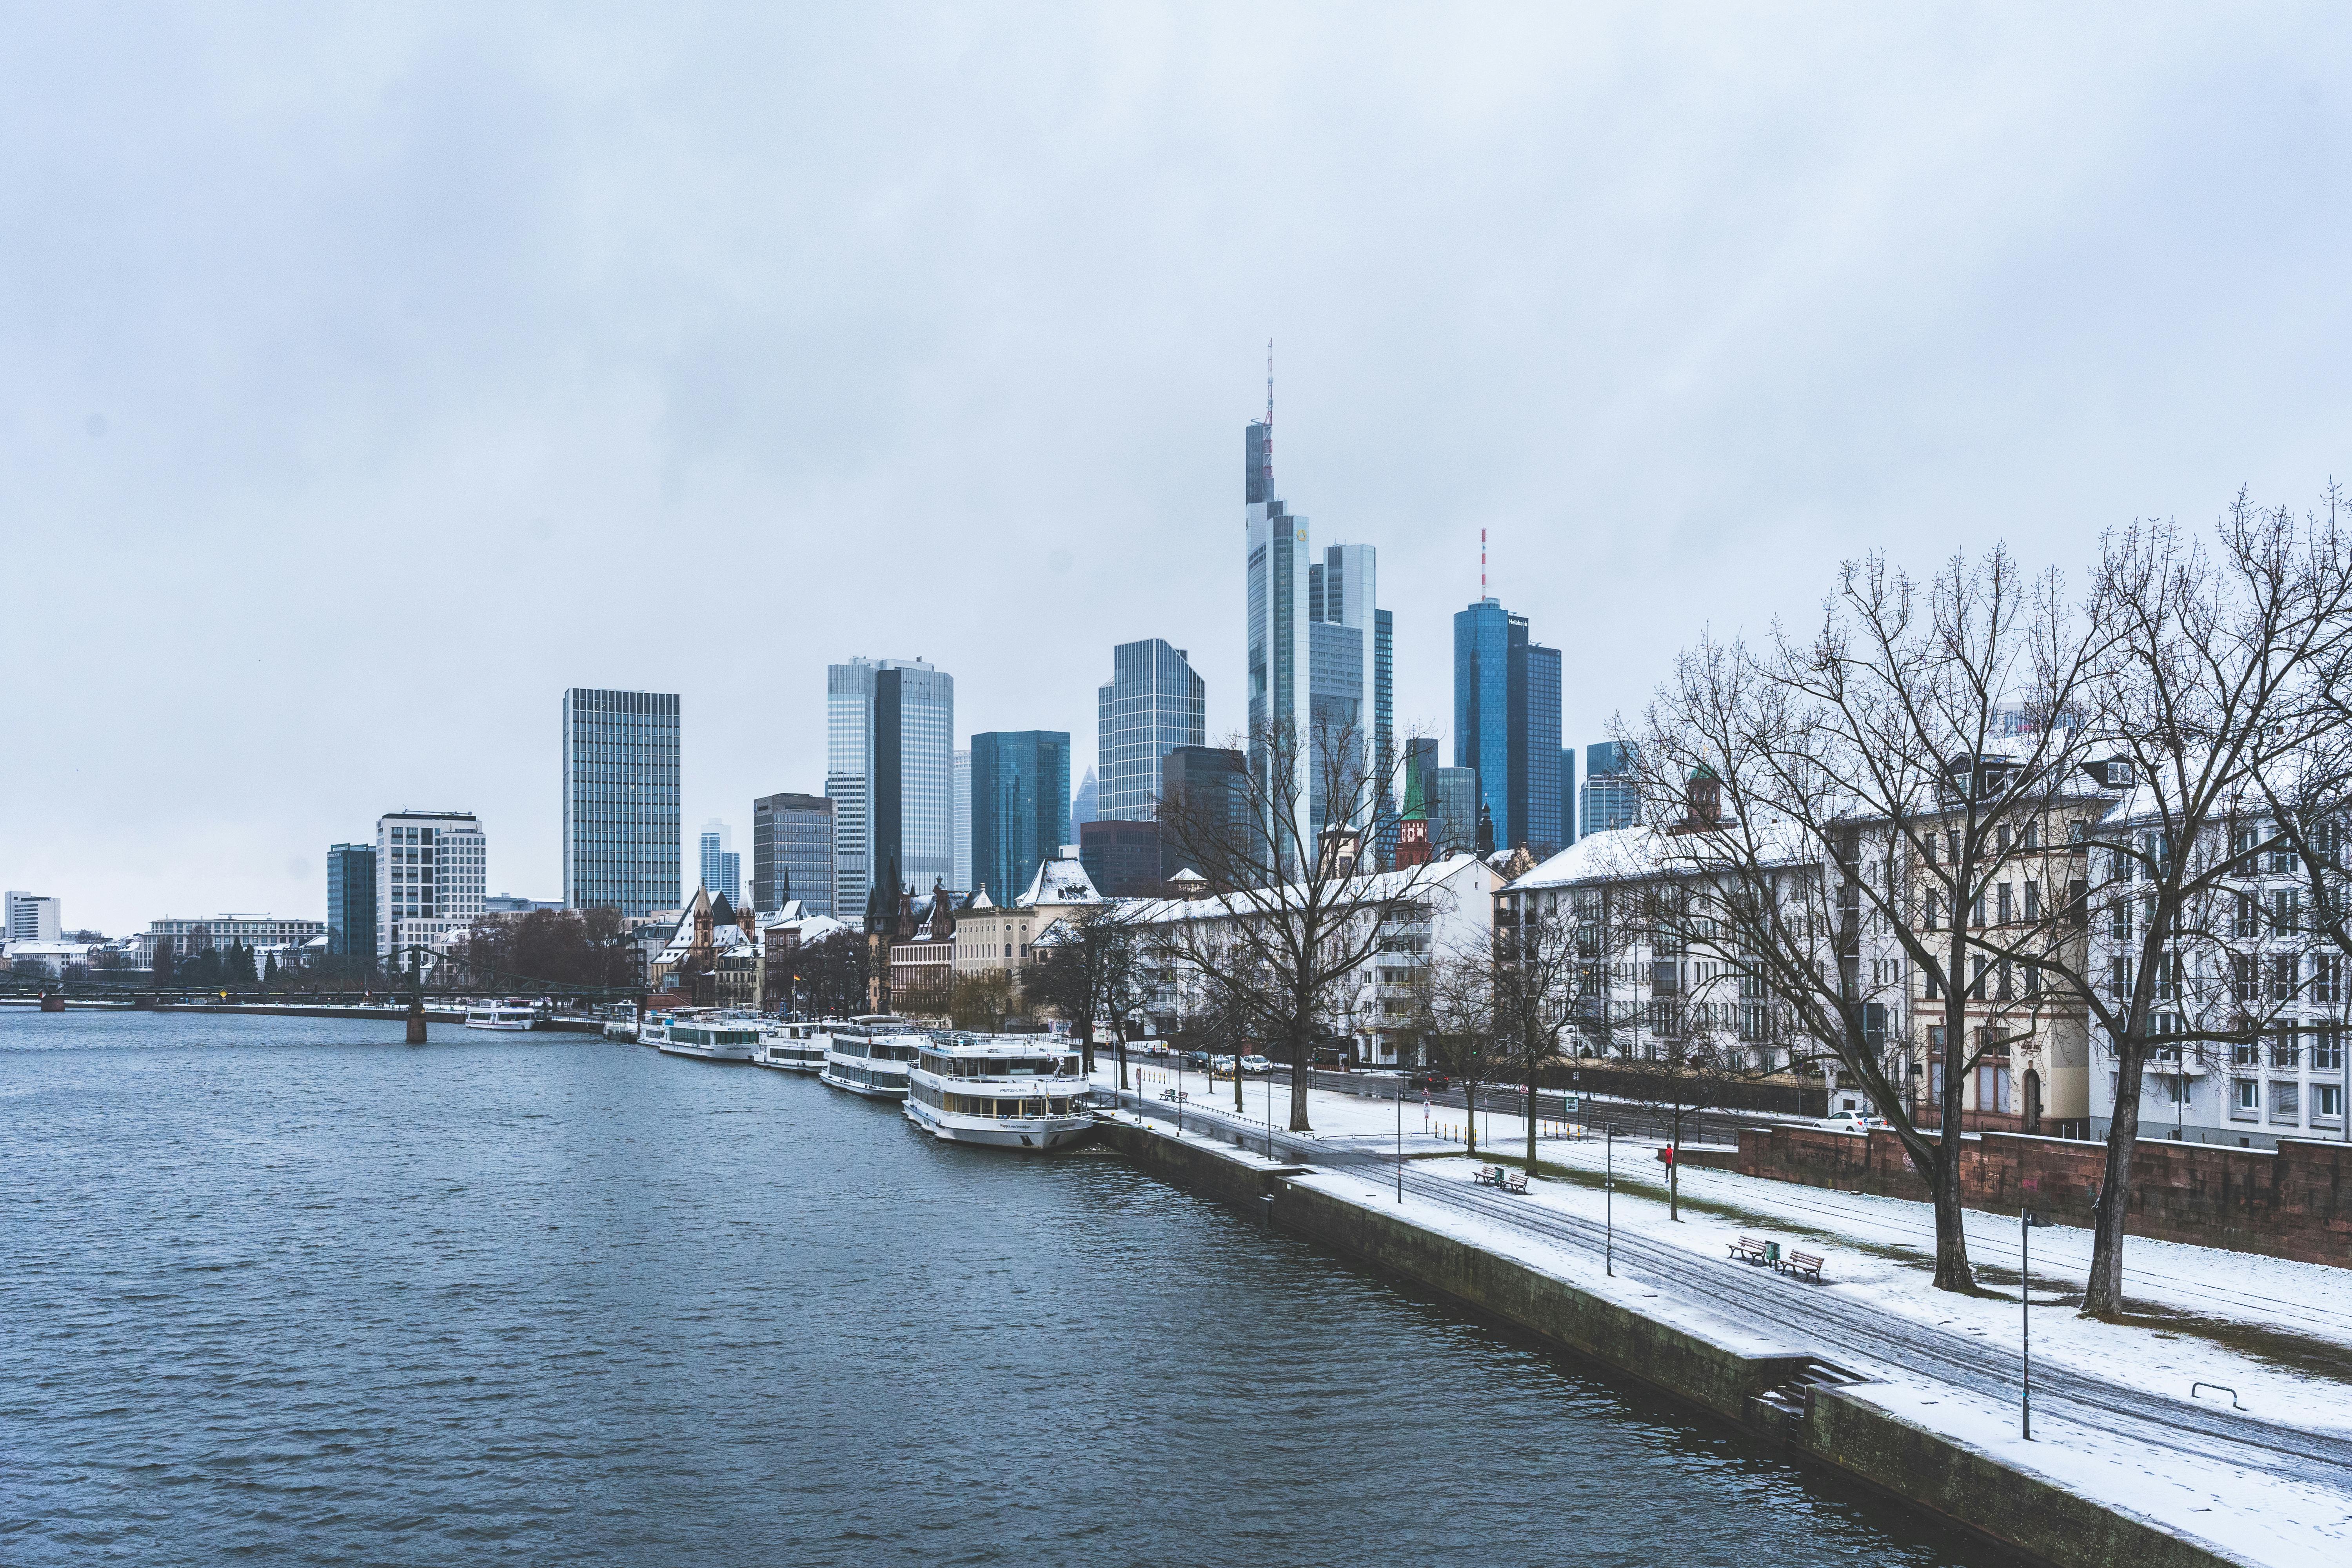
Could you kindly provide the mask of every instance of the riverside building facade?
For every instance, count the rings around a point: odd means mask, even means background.
[[[569,908],[609,907],[632,919],[679,907],[682,894],[679,804],[679,700],[677,694],[570,688],[562,700],[563,900]]]
[[[403,811],[379,818],[376,849],[376,958],[386,962],[408,948],[422,947],[440,952],[452,936],[466,931],[485,910],[487,840],[473,813]]]
[[[377,899],[379,889],[377,849],[373,844],[333,844],[328,854],[327,952],[333,956],[372,958],[377,952]]]

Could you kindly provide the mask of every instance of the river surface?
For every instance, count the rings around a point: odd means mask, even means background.
[[[1603,1563],[1679,1568],[1754,1563],[1992,1564],[2005,1558],[1891,1506],[1845,1492],[1675,1408],[1089,1150],[1044,1160],[937,1146],[898,1113],[793,1076],[676,1059],[583,1036],[499,1037],[439,1026],[416,1048],[389,1022],[0,1012],[0,1563],[54,1563],[1129,1564]]]

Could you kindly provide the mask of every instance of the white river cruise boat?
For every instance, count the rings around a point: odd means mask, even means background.
[[[801,1021],[769,1025],[762,1030],[761,1048],[754,1059],[759,1065],[790,1072],[820,1072],[825,1065],[831,1030],[841,1026],[832,1021]]]
[[[904,1112],[916,1125],[944,1141],[1044,1151],[1076,1143],[1093,1131],[1088,1079],[1081,1073],[1081,1056],[1066,1041],[1044,1036],[959,1036],[924,1042],[910,1076]]]
[[[533,1028],[538,1016],[537,1008],[527,1001],[508,999],[494,1002],[479,1001],[469,1004],[463,1018],[464,1027],[504,1031],[528,1031]]]
[[[868,1015],[830,1026],[822,1080],[832,1086],[871,1098],[902,1099],[908,1094],[908,1070],[928,1038],[904,1019],[886,1015]]]
[[[755,1059],[760,1048],[760,1030],[756,1023],[738,1020],[707,1009],[650,1014],[639,1035],[640,1043],[653,1045],[665,1054],[725,1062],[750,1062]]]

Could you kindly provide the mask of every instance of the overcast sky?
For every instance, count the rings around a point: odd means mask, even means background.
[[[957,677],[958,729],[1067,728],[1083,773],[1113,642],[1160,635],[1192,651],[1217,733],[1242,721],[1242,426],[1263,406],[1265,342],[1276,340],[1279,489],[1323,542],[1371,542],[1396,624],[1399,724],[1449,719],[1451,613],[1476,596],[1478,530],[1490,530],[1493,592],[1565,654],[1567,740],[1581,750],[1692,637],[1808,613],[1842,556],[1880,546],[1919,566],[1998,540],[2079,573],[2101,529],[2147,513],[2210,520],[2238,487],[2301,506],[2350,468],[2352,30],[2341,7],[1724,6],[1168,9],[1108,7],[18,7],[0,52],[0,613],[12,711],[0,773],[0,885],[61,896],[67,923],[121,933],[163,914],[323,913],[323,850],[402,805],[478,812],[495,891],[560,893],[559,694],[574,683],[681,692],[685,826],[722,816],[745,848],[753,795],[822,786],[824,665],[852,655],[928,658]]]

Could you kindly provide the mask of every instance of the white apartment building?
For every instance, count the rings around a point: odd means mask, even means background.
[[[2307,871],[2293,850],[2255,848],[2275,837],[2268,819],[2251,816],[2213,826],[2199,854],[2239,858],[2218,899],[2191,916],[2192,935],[2173,945],[2154,993],[2158,1034],[2201,1029],[2259,1032],[2255,1039],[2158,1044],[2146,1064],[2138,1114],[2142,1137],[2269,1150],[2282,1138],[2340,1140],[2347,1137],[2346,1109],[2352,1100],[2352,1068],[2345,1051],[2352,1008],[2347,1003],[2345,957],[2310,929]],[[2146,855],[2155,848],[2153,817],[2134,808],[2118,814],[2094,843],[2091,922],[2094,974],[2111,998],[2127,999],[2153,907],[2140,859],[2115,848],[2128,835]],[[2091,1114],[2095,1134],[2105,1137],[2114,1116],[2119,1078],[2113,1041],[2102,1029],[2092,1031]]]
[[[1465,853],[1417,868],[1375,874],[1346,895],[1364,910],[1359,921],[1380,921],[1377,946],[1350,979],[1334,989],[1328,1026],[1350,1040],[1358,1062],[1372,1066],[1410,1066],[1416,1060],[1415,997],[1433,961],[1451,955],[1482,955],[1490,951],[1495,893],[1502,879],[1491,866]],[[1200,1016],[1212,1005],[1209,984],[1183,958],[1150,941],[1150,928],[1197,922],[1213,941],[1218,925],[1257,919],[1246,899],[1234,896],[1137,900],[1122,904],[1146,930],[1153,976],[1146,1019],[1162,1035],[1173,1033],[1185,1019]]]
[[[419,945],[445,952],[451,937],[468,929],[484,911],[486,889],[486,838],[473,813],[403,811],[380,817],[377,837],[377,915],[376,954],[380,962],[391,960],[398,951]]]
[[[174,958],[186,958],[206,949],[225,949],[241,945],[255,952],[257,963],[272,952],[282,955],[322,939],[327,930],[324,921],[280,918],[268,913],[225,913],[210,917],[166,917],[152,921],[148,931],[134,937],[136,967],[152,969],[157,945],[167,945]]]

